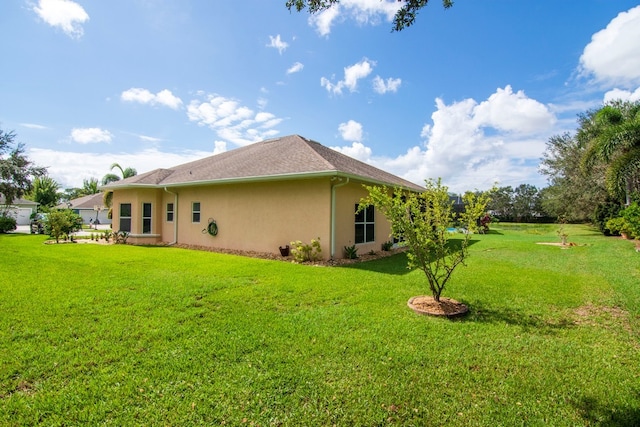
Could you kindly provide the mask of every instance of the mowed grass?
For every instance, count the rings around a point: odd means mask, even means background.
[[[384,425],[421,426],[583,426],[640,426],[640,256],[629,241],[602,237],[586,226],[568,226],[569,240],[579,245],[566,250],[536,242],[559,242],[554,225],[501,225],[487,235],[474,236],[469,263],[456,272],[444,295],[469,304],[470,312],[464,319],[452,320],[415,315],[406,305],[408,298],[429,292],[423,274],[407,270],[404,254],[347,267],[318,267],[173,248],[68,244],[44,246],[42,236],[0,235],[0,424],[14,426],[36,425],[180,426],[193,425],[373,426]]]

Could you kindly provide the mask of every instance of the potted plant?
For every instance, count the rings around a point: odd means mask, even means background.
[[[279,246],[279,251],[280,249],[281,256],[285,257],[289,256],[290,252],[290,246],[288,245],[284,246],[286,247]]]

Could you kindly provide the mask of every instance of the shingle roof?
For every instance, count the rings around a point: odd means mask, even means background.
[[[105,207],[103,201],[104,192],[100,192],[95,194],[83,196],[69,201],[71,204],[71,208],[76,209],[92,209],[96,206]],[[57,208],[66,208],[70,206],[66,202],[58,205]]]
[[[424,190],[420,186],[343,154],[298,135],[290,135],[285,137],[267,140],[184,164],[167,169],[158,169],[119,181],[113,182],[102,188],[113,189],[125,187],[156,186],[177,186],[236,181],[261,180],[293,178],[297,176],[345,176],[377,184],[385,184],[391,186],[399,186],[418,191]]]

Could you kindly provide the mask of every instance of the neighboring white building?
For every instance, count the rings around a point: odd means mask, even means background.
[[[31,215],[37,213],[38,203],[33,201],[22,199],[15,199],[11,205],[7,206],[5,196],[0,193],[0,211],[6,209],[9,215],[10,216],[16,219],[17,225],[30,225]]]
[[[55,207],[62,209],[70,208],[75,213],[81,216],[84,224],[93,224],[97,218],[100,224],[111,224],[111,219],[108,218],[108,209],[103,202],[103,198],[104,192],[85,196],[62,203]]]

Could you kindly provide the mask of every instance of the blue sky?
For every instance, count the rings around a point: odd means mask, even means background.
[[[391,20],[399,3],[394,0],[341,0],[340,5],[318,16],[287,11],[284,0],[209,1],[203,0],[9,0],[0,5],[0,50],[4,54],[0,86],[0,129],[15,132],[31,157],[65,188],[82,185],[83,179],[105,176],[113,162],[145,172],[160,167],[168,167],[277,136],[299,134],[420,184],[427,178],[441,177],[453,192],[526,183],[544,187],[547,180],[537,172],[548,137],[576,129],[576,115],[613,98],[640,99],[640,7],[637,1],[586,0],[579,2],[547,0],[459,0],[447,11],[435,0],[420,12],[415,25],[399,33],[391,33]]]

